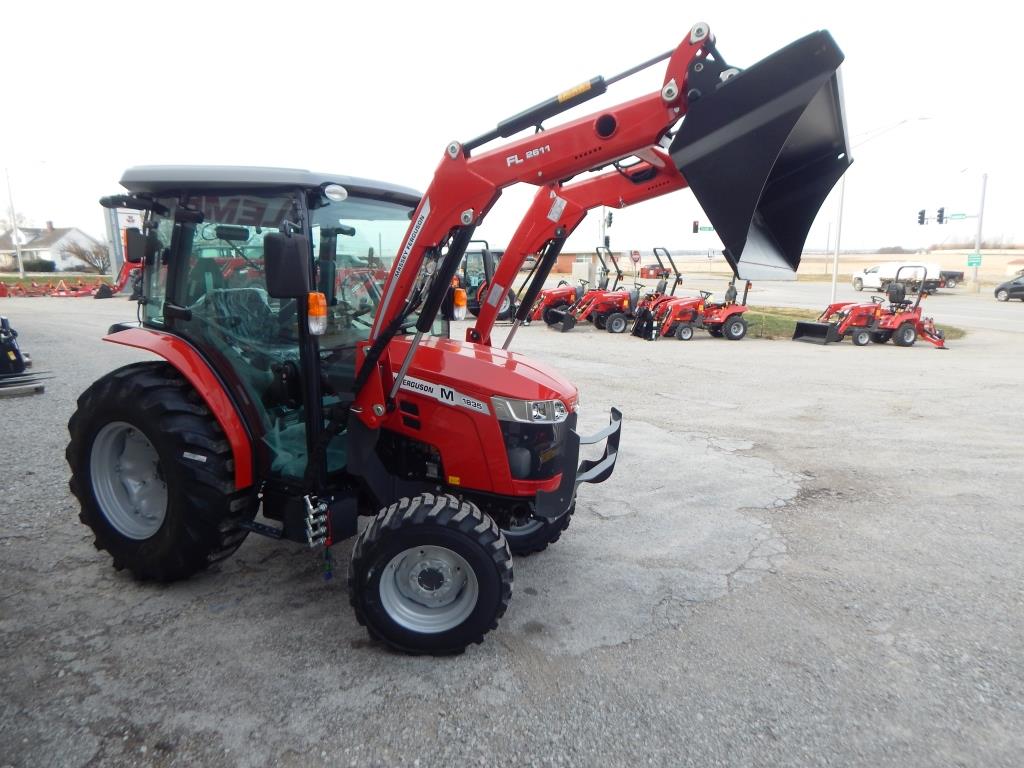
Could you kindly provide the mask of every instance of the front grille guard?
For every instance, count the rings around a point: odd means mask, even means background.
[[[575,430],[577,417],[575,413],[569,415],[569,430],[561,457],[561,481],[555,491],[539,491],[536,495],[534,514],[538,517],[549,520],[557,519],[567,512],[572,505],[578,486],[582,483],[599,483],[611,476],[616,462],[621,431],[622,413],[613,407],[610,412],[610,424],[596,433],[583,437]],[[598,443],[603,440],[607,440],[602,457],[596,460],[585,460],[577,465],[581,445],[589,445]]]

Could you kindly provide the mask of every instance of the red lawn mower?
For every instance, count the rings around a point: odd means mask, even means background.
[[[919,292],[915,302],[907,301],[905,283],[899,281],[899,273],[905,269],[923,269],[927,279],[927,269],[921,266],[909,266],[898,269],[895,281],[889,284],[887,291],[888,307],[883,306],[886,298],[875,296],[870,303],[839,302],[829,305],[816,322],[798,322],[792,339],[823,345],[840,341],[848,335],[856,346],[864,346],[871,342],[882,344],[892,340],[896,346],[912,346],[920,337],[940,349],[946,349],[943,330],[937,329],[931,317],[923,317],[919,306],[926,292]]]

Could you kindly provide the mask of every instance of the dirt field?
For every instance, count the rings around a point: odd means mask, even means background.
[[[514,347],[563,370],[582,390],[584,428],[599,427],[613,404],[625,413],[620,463],[608,483],[583,487],[576,516],[562,540],[543,554],[517,561],[511,610],[485,643],[454,659],[407,658],[370,643],[350,612],[343,577],[325,583],[310,551],[251,536],[235,556],[196,579],[167,587],[139,586],[95,550],[67,489],[66,424],[76,397],[93,379],[139,355],[99,340],[109,324],[135,315],[126,300],[0,299],[36,364],[57,374],[44,395],[0,402],[0,766],[245,766],[656,765],[1019,766],[1024,749],[1024,536],[1021,483],[1024,422],[1023,306],[1001,305],[1013,332],[979,327],[944,353],[920,343],[910,349],[709,338],[651,343],[581,327],[564,336],[536,326],[520,330]],[[339,571],[346,569],[350,543],[335,547]]]

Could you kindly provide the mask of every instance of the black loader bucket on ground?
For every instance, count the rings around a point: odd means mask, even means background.
[[[832,342],[836,342],[841,340],[837,325],[828,323],[798,321],[795,328],[793,336],[793,340],[799,340],[823,345]]]
[[[806,237],[822,202],[853,160],[849,156],[838,67],[845,58],[828,32],[819,31],[800,39],[741,72],[720,61],[700,59],[691,64],[687,85],[688,111],[669,151],[725,247],[725,255],[737,277],[744,280],[795,279]]]

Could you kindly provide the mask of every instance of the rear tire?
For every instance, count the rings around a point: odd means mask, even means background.
[[[712,337],[719,338],[723,337],[723,332],[721,328],[708,328],[708,332]]]
[[[851,332],[851,339],[854,345],[859,346],[866,346],[871,339],[872,334],[867,329],[856,329]]]
[[[234,467],[231,449],[218,423],[194,388],[167,362],[145,362],[124,367],[102,377],[82,394],[68,426],[71,438],[65,454],[71,469],[70,489],[81,505],[80,520],[94,532],[96,548],[110,552],[116,570],[128,569],[136,579],[168,582],[185,578],[234,553],[248,533],[241,525],[255,517],[257,502],[254,486],[237,492],[234,487]]]
[[[549,326],[553,326],[559,324],[565,311],[569,307],[568,303],[561,302],[544,309],[542,315],[544,322]]]
[[[958,283],[957,279],[947,279],[945,286],[946,288],[953,289],[957,287]]]
[[[858,291],[862,291],[864,286],[862,278],[855,278],[853,282],[853,288]]]
[[[728,319],[723,323],[722,332],[726,339],[731,340],[740,340],[747,334],[747,322],[740,316],[736,316]]]
[[[112,287],[108,284],[104,283],[99,285],[94,294],[94,299],[105,299],[112,298],[113,294]]]
[[[461,653],[470,643],[479,643],[505,613],[511,598],[513,577],[511,551],[495,523],[470,502],[461,502],[452,495],[425,494],[404,498],[381,510],[374,521],[359,535],[352,554],[348,582],[351,603],[358,621],[366,627],[372,637],[398,650],[414,654],[447,655]]]
[[[915,343],[917,336],[916,328],[912,322],[905,322],[897,328],[893,335],[893,343],[898,346],[905,347],[910,347]]]
[[[609,333],[618,334],[625,332],[628,325],[627,317],[623,313],[617,312],[608,315],[605,321],[605,325],[606,329]]]

